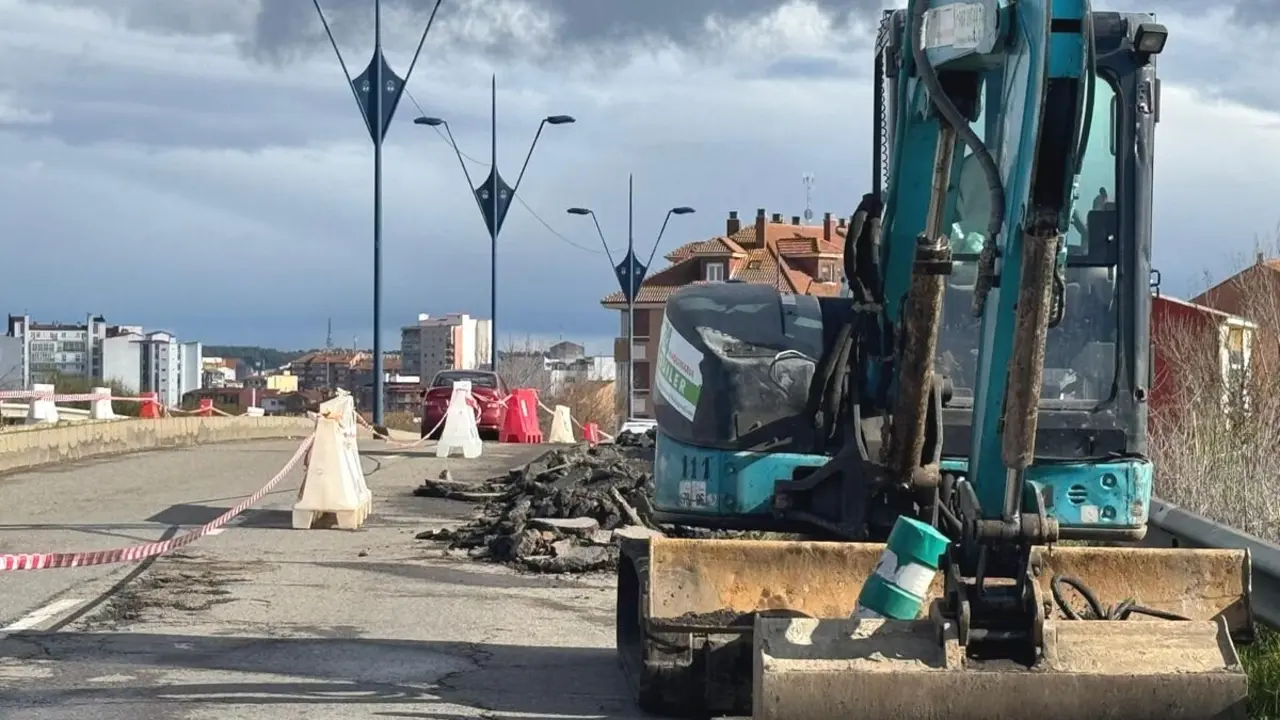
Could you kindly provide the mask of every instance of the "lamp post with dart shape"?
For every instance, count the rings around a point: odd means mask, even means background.
[[[627,302],[628,321],[627,340],[626,400],[627,420],[634,418],[634,375],[635,307],[638,293],[670,220],[673,215],[686,215],[696,212],[692,207],[684,206],[673,207],[668,211],[646,261],[640,264],[634,252],[634,184],[632,176],[629,180],[628,205],[628,231],[627,252],[621,262],[615,262],[594,210],[582,207],[574,207],[567,210],[570,215],[590,216]]]
[[[366,69],[357,77],[352,78],[319,0],[313,0],[313,6],[322,24],[361,114],[374,146],[373,191],[373,326],[373,366],[374,376],[373,425],[384,432],[384,360],[381,329],[382,291],[382,179],[383,142],[401,97],[414,69],[442,1],[436,0],[404,78],[400,78],[386,62],[382,49],[381,0],[374,0],[374,47],[372,57]]]
[[[492,370],[498,371],[498,338],[496,321],[497,309],[497,240],[510,205],[515,196],[544,128],[548,125],[564,125],[576,123],[575,117],[567,115],[551,115],[542,119],[530,145],[514,186],[508,186],[499,173],[497,165],[496,90],[496,75],[491,84],[491,157],[489,177],[478,185],[473,182],[447,121],[438,117],[420,117],[414,120],[415,124],[444,129],[450,144],[453,148],[489,232],[491,249],[490,336],[489,350]]]

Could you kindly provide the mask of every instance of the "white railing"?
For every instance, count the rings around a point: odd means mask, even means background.
[[[6,420],[26,419],[30,412],[30,404],[25,402],[0,402],[0,416]],[[58,414],[60,419],[71,421],[91,420],[91,410],[58,406]]]

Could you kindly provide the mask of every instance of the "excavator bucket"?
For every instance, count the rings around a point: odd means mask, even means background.
[[[954,625],[936,618],[912,621],[829,619],[788,619],[759,617],[755,626],[754,719],[818,720],[836,717],[985,719],[996,718],[1035,718],[1042,720],[1097,718],[1128,720],[1246,718],[1247,680],[1223,621],[1214,620],[1131,622],[1046,621],[1043,666],[1031,669],[966,658]]]
[[[1248,683],[1232,641],[1252,639],[1248,551],[1114,547],[1057,547],[1037,549],[1032,558],[1040,596],[1051,613],[1043,625],[1043,659],[1029,667],[1006,659],[968,657],[956,627],[937,612],[943,580],[936,578],[926,598],[927,616],[913,621],[850,619],[863,581],[872,573],[885,545],[870,543],[656,539],[648,540],[644,561],[635,566],[643,592],[639,618],[652,637],[687,638],[685,657],[702,657],[686,671],[698,677],[673,684],[667,663],[667,686],[739,684],[739,688],[718,688],[713,710],[777,719],[942,717],[951,718],[1242,718]],[[1186,620],[1169,620],[1136,615],[1125,621],[1068,620],[1052,603],[1053,579],[1061,574],[1081,579],[1106,606],[1128,600]],[[1068,590],[1065,598],[1074,606],[1082,605]]]

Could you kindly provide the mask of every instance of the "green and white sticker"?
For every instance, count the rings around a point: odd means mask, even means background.
[[[689,420],[693,420],[702,387],[700,367],[702,356],[701,352],[676,331],[664,314],[658,351],[657,380],[658,390],[662,397],[674,408]]]

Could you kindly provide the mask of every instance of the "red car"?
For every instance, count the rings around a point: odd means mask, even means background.
[[[454,382],[467,381],[471,382],[472,394],[479,406],[480,411],[477,423],[481,436],[496,439],[500,432],[505,413],[504,402],[509,394],[506,384],[499,375],[491,371],[475,370],[447,370],[437,373],[424,395],[420,433],[423,438],[431,431],[431,438],[438,438],[442,428],[441,421],[444,417],[452,394]]]

